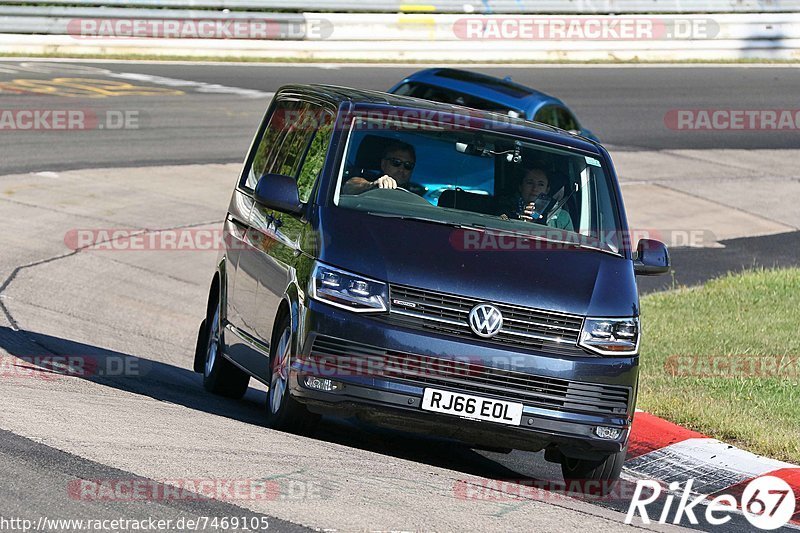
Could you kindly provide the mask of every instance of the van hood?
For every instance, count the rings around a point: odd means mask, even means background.
[[[354,210],[340,208],[327,211],[319,220],[319,229],[325,238],[317,240],[319,257],[322,262],[382,281],[480,299],[489,302],[505,303],[585,316],[620,317],[639,315],[638,295],[632,261],[606,253],[574,247],[544,250],[536,248],[536,241],[493,233],[460,229],[443,224],[377,216]]]

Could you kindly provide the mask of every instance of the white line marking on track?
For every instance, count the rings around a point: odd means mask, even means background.
[[[117,73],[109,71],[106,75],[115,78],[145,82],[172,87],[192,87],[199,93],[231,94],[248,98],[272,98],[275,92],[267,92],[251,89],[247,89],[195,81],[178,79],[154,75],[135,73]]]

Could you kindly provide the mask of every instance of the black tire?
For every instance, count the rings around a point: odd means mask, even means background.
[[[321,416],[309,412],[306,407],[291,396],[288,384],[288,369],[291,353],[291,323],[288,315],[284,315],[276,324],[272,340],[270,352],[270,361],[267,379],[269,386],[266,402],[266,424],[269,428],[299,434],[309,434],[313,432]]]
[[[207,325],[201,335],[205,335],[206,345],[203,369],[203,384],[205,389],[215,394],[236,399],[243,397],[248,388],[250,376],[223,356],[221,347],[220,312],[220,307],[218,301],[214,308],[213,315],[209,317],[202,323]]]
[[[597,459],[580,459],[572,458],[562,455],[560,460],[563,477],[568,486],[585,493],[603,497],[610,492],[618,481],[627,453],[627,445],[620,452]]]
[[[203,319],[200,324],[197,336],[193,368],[194,372],[202,374],[204,373],[206,354],[208,339],[208,332],[206,328],[206,319]]]

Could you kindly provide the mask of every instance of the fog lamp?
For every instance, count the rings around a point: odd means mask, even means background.
[[[342,385],[338,382],[325,378],[320,378],[313,376],[306,376],[304,379],[304,385],[308,388],[328,392],[336,391],[341,389]]]
[[[598,437],[602,439],[613,440],[617,440],[622,436],[623,430],[619,428],[605,427],[600,426],[594,428],[594,432]]]

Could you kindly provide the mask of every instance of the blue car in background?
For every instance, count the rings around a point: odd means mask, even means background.
[[[599,142],[598,138],[589,130],[584,128],[573,114],[561,100],[512,81],[469,71],[447,68],[432,68],[419,71],[404,79],[387,92],[394,94],[453,104],[505,114],[547,124],[565,130],[578,133],[584,137]]]

